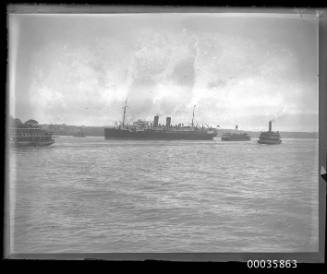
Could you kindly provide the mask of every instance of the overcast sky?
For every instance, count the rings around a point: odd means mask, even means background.
[[[237,123],[242,130],[264,130],[269,119],[274,119],[273,129],[288,131],[318,131],[318,63],[317,16],[251,14],[114,14],[109,15],[9,15],[10,113],[24,121],[33,118],[42,123],[62,123],[80,125],[112,125],[121,120],[123,101],[128,98],[127,121],[142,119],[152,120],[154,114],[159,114],[163,123],[166,115],[172,117],[172,123],[191,123],[192,109],[196,104],[195,122],[199,124],[219,125],[223,128],[232,128]]]

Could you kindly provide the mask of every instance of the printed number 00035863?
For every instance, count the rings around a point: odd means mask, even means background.
[[[250,268],[297,268],[297,260],[248,260],[247,263],[247,267]]]

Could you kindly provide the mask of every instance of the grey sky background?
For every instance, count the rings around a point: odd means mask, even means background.
[[[33,118],[42,123],[59,123],[102,126],[109,125],[121,120],[123,102],[128,97],[127,121],[142,119],[152,120],[153,115],[159,114],[163,123],[165,116],[172,116],[172,123],[191,123],[193,105],[197,104],[195,121],[199,124],[219,125],[224,128],[230,128],[237,124],[244,130],[266,130],[268,119],[274,119],[274,129],[288,131],[318,131],[318,32],[316,16],[310,15],[228,14],[133,14],[91,15],[13,15],[9,17],[9,69],[10,114],[24,121]]]

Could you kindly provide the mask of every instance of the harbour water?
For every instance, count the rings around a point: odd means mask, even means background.
[[[107,141],[102,137],[56,137],[56,143],[49,147],[33,148],[11,148],[10,153],[10,221],[11,251],[17,253],[142,252],[309,252],[318,250],[318,139],[284,139],[281,145],[258,145],[255,139],[245,142],[223,142],[219,139],[212,141]]]

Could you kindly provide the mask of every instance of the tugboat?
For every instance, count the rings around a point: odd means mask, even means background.
[[[281,144],[281,139],[279,131],[272,131],[272,121],[269,121],[269,130],[265,132],[262,132],[259,137],[258,143],[261,144]]]
[[[171,123],[171,117],[166,117],[166,125],[159,125],[159,114],[154,116],[153,124],[145,121],[139,120],[133,123],[133,125],[125,125],[125,120],[127,105],[127,100],[123,109],[123,117],[121,125],[117,127],[110,127],[104,129],[104,133],[105,139],[127,139],[150,140],[211,140],[217,136],[217,132],[215,128],[204,127],[200,127],[194,126],[194,116],[195,104],[194,106],[191,126],[184,126],[183,124],[173,125]]]
[[[221,138],[222,141],[247,141],[251,140],[251,137],[245,132],[237,132],[238,130],[238,125],[236,125],[235,128],[236,132],[228,132],[223,134]]]
[[[15,119],[11,124],[9,130],[10,144],[18,146],[48,146],[54,143],[56,141],[52,137],[52,133],[40,127],[37,121],[31,119],[23,123],[18,119]]]

